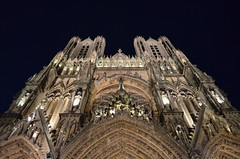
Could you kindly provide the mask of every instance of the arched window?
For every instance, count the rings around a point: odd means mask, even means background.
[[[76,46],[77,44],[77,42],[74,42],[72,41],[69,46],[66,53],[68,56]]]
[[[170,47],[169,49],[169,46],[164,42],[162,42],[162,44],[169,55],[172,57],[172,51]]]

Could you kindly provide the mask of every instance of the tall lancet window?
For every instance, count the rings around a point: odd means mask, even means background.
[[[69,46],[66,54],[68,54],[69,55],[76,46],[77,44],[77,42],[71,42],[71,44]]]
[[[99,48],[100,44],[98,41],[95,48],[95,51],[99,51],[98,50],[100,47]]]
[[[174,50],[172,46],[170,45],[168,41],[165,41],[168,47],[173,51]]]
[[[169,47],[165,42],[162,42],[163,45],[168,54],[172,57],[172,51]]]
[[[142,40],[141,42],[140,40],[140,46],[143,52],[144,51],[145,51],[143,44]]]

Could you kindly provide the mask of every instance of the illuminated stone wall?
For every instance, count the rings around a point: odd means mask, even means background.
[[[38,73],[29,78],[21,92],[13,101],[8,111],[1,115],[0,122],[0,158],[6,159],[17,158],[53,158],[80,158],[112,158],[184,158],[236,158],[240,158],[240,114],[229,102],[224,92],[216,86],[213,79],[190,62],[183,52],[176,49],[166,37],[161,37],[156,40],[151,38],[146,40],[142,37],[135,37],[134,44],[136,55],[132,56],[126,55],[127,51],[119,49],[113,56],[104,56],[105,43],[104,37],[97,37],[93,40],[89,38],[83,40],[78,37],[73,37],[62,51],[58,52],[51,62]]]

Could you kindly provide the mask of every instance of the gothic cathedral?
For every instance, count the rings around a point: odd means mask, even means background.
[[[223,91],[216,86],[213,79],[190,62],[183,52],[176,49],[166,37],[161,37],[156,40],[151,38],[147,40],[140,36],[134,39],[135,56],[127,56],[120,48],[114,56],[104,56],[105,43],[104,37],[97,37],[93,40],[89,38],[82,40],[78,37],[73,37],[62,51],[58,52],[51,62],[38,73],[28,79],[26,85],[14,99],[9,109],[0,117],[0,159],[129,159],[240,159],[240,113],[231,105]]]

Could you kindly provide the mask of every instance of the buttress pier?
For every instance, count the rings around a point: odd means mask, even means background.
[[[92,40],[88,38],[83,40],[78,37],[73,37],[62,51],[58,52],[48,65],[27,80],[26,85],[14,99],[8,110],[0,116],[0,159],[115,159],[121,159],[126,158],[137,159],[240,159],[240,112],[232,106],[224,92],[215,85],[215,80],[192,64],[182,51],[176,49],[166,37],[161,37],[157,40],[150,38],[146,40],[142,37],[136,37],[134,41],[135,55],[127,55],[120,49],[112,56],[103,55],[106,43],[103,37],[99,36]]]

